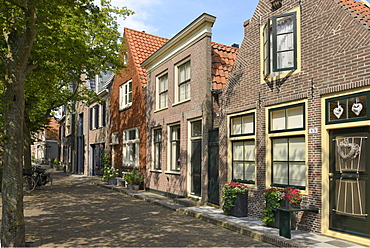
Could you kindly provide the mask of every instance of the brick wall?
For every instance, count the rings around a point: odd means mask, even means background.
[[[261,0],[258,5],[252,18],[245,23],[245,37],[242,44],[231,76],[222,94],[221,106],[222,110],[220,125],[220,181],[221,185],[227,182],[228,169],[227,152],[227,114],[256,109],[256,147],[257,151],[256,188],[250,189],[249,213],[253,216],[262,217],[261,212],[265,203],[261,195],[262,190],[266,188],[266,130],[267,126],[265,113],[266,108],[277,104],[306,99],[308,103],[308,114],[307,112],[308,128],[318,128],[318,133],[308,135],[308,195],[304,197],[303,205],[321,206],[322,179],[321,170],[321,98],[326,94],[337,92],[370,85],[369,74],[370,37],[369,31],[331,0],[304,0],[300,1],[284,0],[281,8],[272,12],[269,0]],[[266,23],[267,19],[275,15],[285,13],[300,5],[301,9],[301,72],[279,80],[261,84],[260,79],[260,25]],[[320,215],[306,214],[300,222],[299,228],[320,233]]]

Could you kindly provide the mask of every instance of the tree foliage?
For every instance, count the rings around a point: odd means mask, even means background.
[[[3,118],[3,132],[4,149],[3,160],[4,164],[3,187],[3,216],[1,230],[2,246],[25,246],[25,232],[23,210],[22,175],[22,162],[24,139],[25,135],[43,125],[53,109],[72,100],[78,100],[85,96],[80,74],[92,76],[100,72],[115,69],[119,70],[123,65],[118,55],[121,51],[117,20],[118,16],[123,18],[134,13],[126,8],[112,7],[109,0],[102,0],[99,7],[91,0],[0,0],[0,26],[2,33],[0,37],[0,93],[2,97],[0,117]]]

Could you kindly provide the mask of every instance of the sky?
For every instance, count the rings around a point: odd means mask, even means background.
[[[125,6],[129,9],[134,11],[135,14],[126,18],[126,20],[120,19],[118,21],[120,25],[120,32],[123,32],[123,28],[125,27],[170,39],[194,20],[202,14],[206,13],[217,17],[212,30],[212,41],[226,45],[241,44],[244,34],[243,23],[252,17],[259,0],[232,0],[228,1],[214,0],[111,0],[112,5],[120,7]]]

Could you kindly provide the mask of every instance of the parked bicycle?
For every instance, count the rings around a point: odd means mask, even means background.
[[[41,166],[36,166],[38,167],[32,167],[32,169],[24,169],[23,172],[23,189],[25,192],[29,192],[33,191],[36,187],[36,186],[41,187],[41,186],[48,187],[48,188],[52,186],[52,179],[50,173],[46,173],[46,169],[41,168]]]
[[[44,169],[39,166],[35,167],[33,167],[33,176],[35,179],[36,186],[40,187],[43,186],[50,188],[52,185],[52,179],[50,175],[50,173],[46,173],[46,169]]]

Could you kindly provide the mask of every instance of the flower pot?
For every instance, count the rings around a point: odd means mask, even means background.
[[[230,211],[230,215],[237,217],[247,217],[248,215],[248,194],[237,194],[237,197],[235,201],[234,206]]]
[[[111,185],[117,185],[117,178],[109,178],[108,180],[108,184]]]
[[[131,185],[133,186],[133,190],[139,190],[139,186],[141,185]]]

